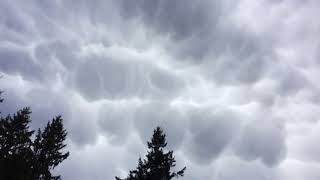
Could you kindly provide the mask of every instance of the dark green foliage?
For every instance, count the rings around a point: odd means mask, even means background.
[[[29,123],[31,122],[30,115],[31,113],[30,108],[24,108],[13,115],[9,115],[5,117],[0,117],[0,180],[53,180],[60,179],[60,176],[54,176],[49,172],[69,156],[69,152],[63,154],[62,150],[66,146],[64,143],[67,133],[63,126],[63,121],[60,115],[58,116],[48,123],[43,132],[39,129],[35,137],[33,137],[34,131],[29,129]]]
[[[3,101],[3,98],[1,96],[3,92],[4,91],[0,91],[0,103],[4,102]],[[0,113],[1,115],[1,110]]]
[[[52,176],[49,170],[53,169],[69,156],[69,152],[64,153],[60,151],[67,146],[62,142],[64,142],[67,134],[66,130],[64,130],[61,116],[58,116],[49,122],[43,132],[39,129],[37,133],[36,138],[34,142],[34,152],[36,160],[35,164],[38,170],[38,173],[39,179],[60,179],[60,176]]]
[[[154,131],[151,142],[147,142],[149,150],[145,160],[142,161],[139,157],[139,162],[136,170],[131,170],[127,178],[122,180],[170,180],[176,177],[177,178],[184,175],[184,170],[185,172],[186,167],[177,172],[171,172],[171,168],[175,167],[175,160],[173,155],[173,151],[164,152],[164,148],[167,146],[165,135],[160,127],[157,127]],[[121,180],[120,178],[116,177],[116,180]]]
[[[1,98],[1,94],[4,92],[0,91],[0,103],[4,102],[3,101],[3,98]]]
[[[0,179],[18,179],[30,179],[33,169],[33,159],[32,144],[31,137],[34,131],[30,131],[28,125],[30,122],[30,114],[31,112],[29,108],[24,108],[12,116],[8,116],[0,119],[0,173],[1,171],[0,177],[2,176],[4,177]]]

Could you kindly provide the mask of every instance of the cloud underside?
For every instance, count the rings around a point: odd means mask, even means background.
[[[320,24],[316,19],[320,5],[317,1],[300,2],[279,0],[261,1],[241,0],[236,3],[232,1],[148,0],[126,1],[122,0],[66,1],[34,1],[26,2],[4,0],[0,2],[0,71],[3,76],[0,80],[5,100],[1,107],[2,114],[11,113],[24,106],[31,106],[33,113],[32,127],[43,127],[49,119],[59,114],[63,115],[68,132],[68,147],[72,154],[56,171],[62,174],[62,179],[111,179],[115,176],[124,176],[128,170],[136,167],[137,158],[146,152],[145,143],[149,138],[155,126],[161,125],[167,134],[169,148],[175,150],[178,166],[188,166],[184,179],[214,179],[225,180],[242,179],[299,179],[306,177],[311,180],[319,179],[320,158],[317,140],[319,135],[320,96],[318,86],[320,47],[319,32]]]

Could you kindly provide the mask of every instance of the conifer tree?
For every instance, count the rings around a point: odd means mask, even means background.
[[[63,153],[63,149],[67,146],[64,143],[67,133],[63,126],[63,121],[60,115],[58,116],[48,123],[43,132],[39,129],[35,138],[33,137],[34,131],[30,129],[29,124],[31,121],[30,116],[31,112],[30,108],[24,108],[15,114],[4,117],[0,116],[0,180],[56,180],[60,179],[60,176],[53,176],[50,171],[55,168],[59,164],[69,156],[69,152]],[[0,98],[0,102],[2,102],[1,97]]]
[[[3,101],[3,98],[1,96],[3,92],[1,90],[0,92],[0,103],[4,102]]]
[[[60,179],[60,176],[53,176],[50,171],[53,169],[69,156],[69,152],[63,153],[61,150],[67,146],[64,143],[67,133],[63,126],[62,120],[61,116],[58,116],[48,123],[43,132],[39,129],[37,133],[36,138],[34,142],[34,152],[36,160],[35,162],[35,166],[37,169],[37,177],[42,180],[53,179]]]
[[[166,140],[166,136],[161,128],[157,127],[154,131],[153,135],[150,142],[147,142],[148,148],[148,154],[146,155],[146,159],[142,160],[140,159],[136,170],[130,171],[128,177],[123,180],[169,180],[183,176],[186,169],[186,167],[177,172],[171,172],[171,168],[176,166],[175,162],[176,162],[173,155],[173,151],[164,152],[167,145]],[[118,177],[116,177],[116,180],[122,180]]]
[[[10,180],[11,179],[31,179],[32,170],[33,166],[33,159],[32,144],[31,137],[34,131],[29,130],[30,116],[31,112],[29,108],[24,108],[12,116],[8,115],[7,117],[0,119],[0,171],[2,171],[1,175],[6,179]]]

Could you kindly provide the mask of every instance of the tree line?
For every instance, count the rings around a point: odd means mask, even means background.
[[[43,129],[33,130],[30,128],[31,118],[31,110],[28,106],[13,114],[9,114],[5,116],[0,112],[0,180],[61,180],[61,175],[54,175],[51,171],[69,157],[69,152],[65,151],[66,145],[65,141],[67,136],[67,130],[64,128],[62,116],[58,115],[48,122]],[[137,168],[130,171],[127,177],[123,179],[115,177],[116,180],[169,180],[183,176],[186,169],[185,167],[178,171],[171,171],[176,165],[176,161],[173,155],[173,151],[169,151],[165,150],[167,144],[166,139],[166,135],[160,127],[155,127],[151,140],[147,142],[148,150],[145,159],[139,158]],[[0,103],[3,103],[2,94],[0,90]]]
[[[69,156],[69,152],[64,152],[63,150],[66,146],[65,141],[67,133],[63,126],[63,120],[61,116],[58,116],[49,121],[45,127],[36,131],[30,129],[29,125],[31,121],[30,115],[32,114],[29,106],[18,111],[12,115],[2,116],[0,118],[0,179],[7,180],[56,180],[61,179],[59,175],[54,175],[50,172]]]

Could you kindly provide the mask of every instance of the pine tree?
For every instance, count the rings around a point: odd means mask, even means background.
[[[0,119],[0,165],[1,171],[6,172],[1,174],[6,176],[4,179],[31,179],[32,170],[32,157],[33,157],[31,136],[35,132],[29,130],[30,116],[31,113],[30,108],[24,108],[12,116],[8,115],[7,117]]]
[[[5,117],[0,116],[0,180],[55,180],[60,179],[60,176],[52,176],[51,171],[53,169],[69,156],[69,152],[63,153],[63,149],[67,146],[64,143],[67,133],[63,126],[63,121],[61,116],[58,116],[48,123],[43,132],[39,129],[34,139],[33,137],[34,131],[30,130],[29,123],[31,122],[30,115],[31,113],[30,108],[24,108],[13,115],[9,115]],[[0,98],[0,102],[2,102],[1,97]]]
[[[3,92],[4,91],[0,91],[0,103],[4,102],[3,101],[3,97],[2,99],[1,96]]]
[[[67,133],[63,126],[63,121],[61,117],[62,116],[58,116],[49,122],[43,132],[39,129],[37,133],[36,138],[34,142],[34,151],[36,160],[35,162],[35,166],[37,170],[37,175],[41,180],[54,179],[60,179],[60,176],[52,176],[50,170],[54,169],[58,165],[69,156],[69,152],[63,153],[62,150],[67,146],[64,143]]]
[[[186,167],[177,172],[171,172],[171,168],[176,166],[175,162],[176,162],[173,155],[173,151],[164,152],[164,149],[167,145],[166,140],[166,136],[161,128],[157,127],[154,131],[153,135],[150,142],[147,142],[148,148],[148,154],[146,155],[146,159],[142,161],[140,157],[138,165],[136,170],[131,170],[127,178],[123,179],[124,180],[170,180],[176,177],[177,178],[183,176],[186,169]],[[116,177],[116,180],[121,180],[119,177]]]

